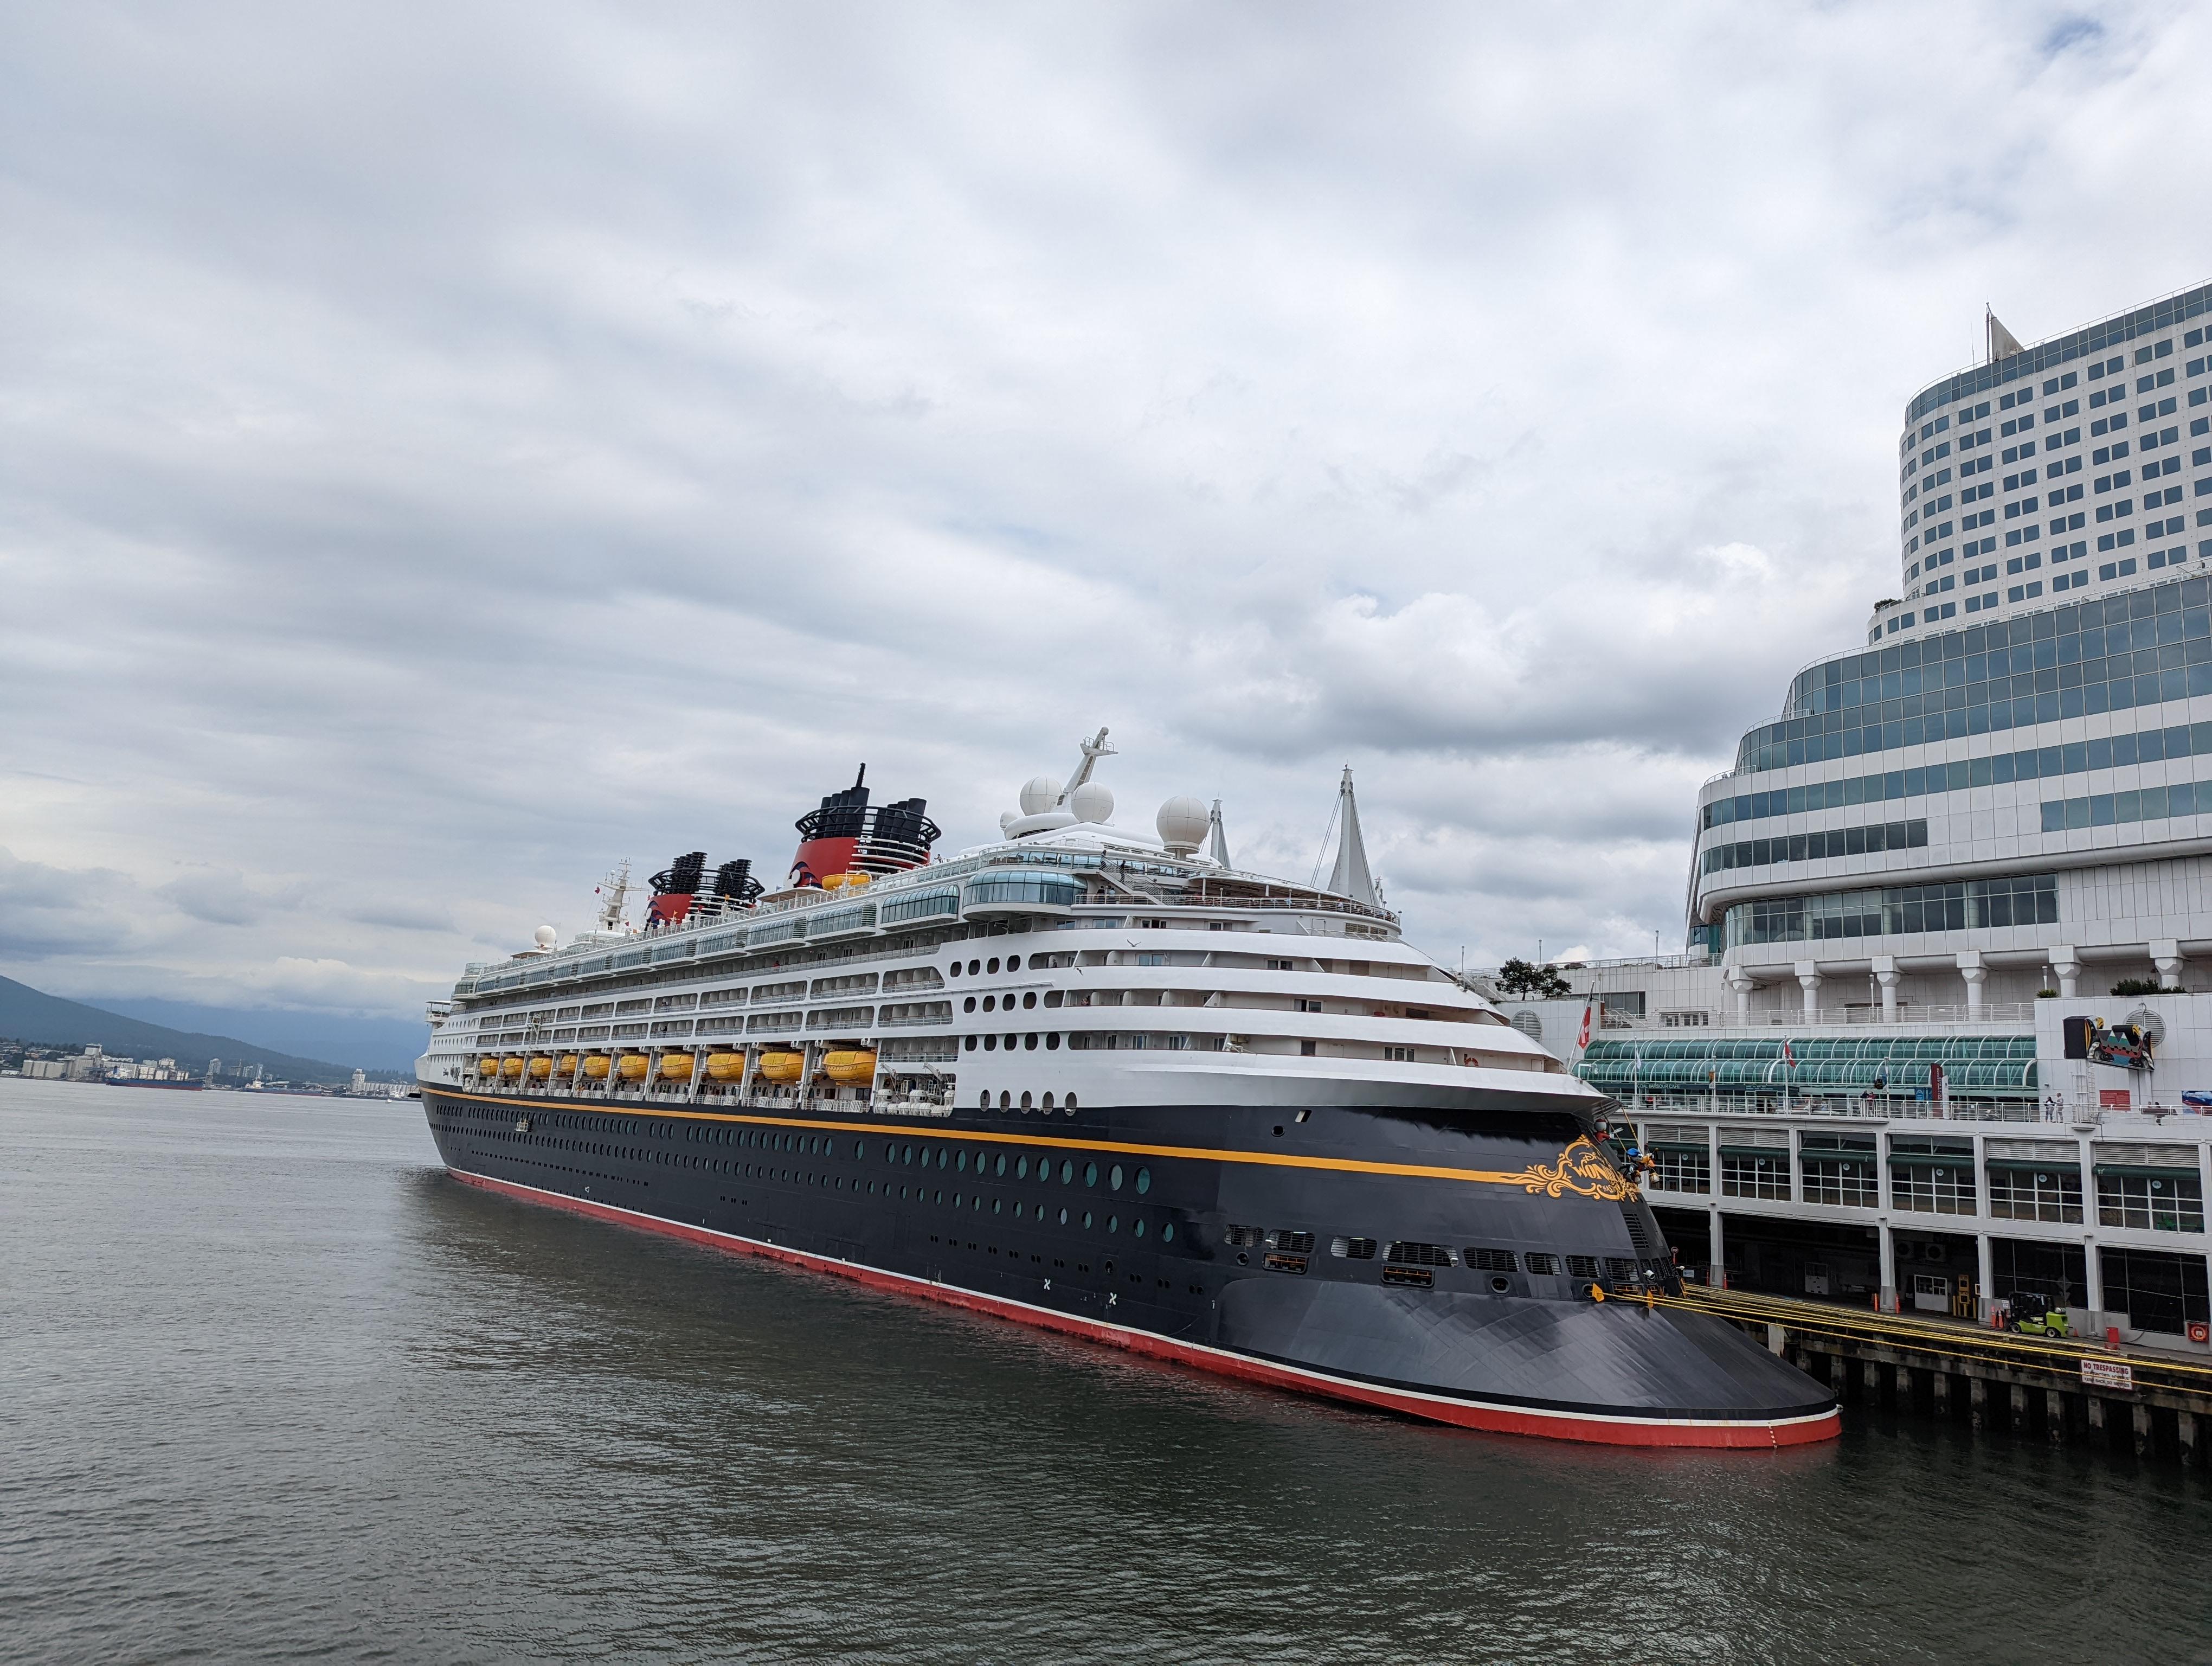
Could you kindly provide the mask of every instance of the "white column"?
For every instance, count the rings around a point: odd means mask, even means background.
[[[1959,952],[1956,958],[1959,970],[1966,987],[1968,1022],[1978,1020],[1983,1005],[1983,987],[1988,976],[1980,951]]]
[[[1804,1019],[1808,1023],[1818,1022],[1818,993],[1822,982],[1816,963],[1808,960],[1795,963],[1795,972],[1802,990]]]
[[[2063,998],[2072,999],[2078,995],[2078,983],[2081,970],[2078,950],[2070,945],[2053,947],[2050,952],[2050,965],[2058,982],[2058,993]]]
[[[1980,1289],[1980,1297],[1977,1310],[1977,1317],[1986,1320],[1989,1311],[1989,1304],[1994,1299],[1993,1281],[1993,1256],[1990,1237],[1985,1231],[1976,1234],[1978,1255],[1978,1275]]]
[[[1895,1311],[1898,1306],[1898,1297],[1893,1242],[1890,1226],[1885,1218],[1877,1225],[1880,1250],[1880,1300],[1882,1311]]]
[[[2095,1340],[2100,1341],[2105,1304],[2097,1240],[2094,1233],[2085,1233],[2084,1240],[2086,1293],[2091,1325],[2097,1328]],[[2094,1200],[2088,1200],[2088,1207],[2094,1208]]]
[[[1736,1021],[1740,1027],[1749,1024],[1749,1006],[1751,993],[1757,986],[1755,981],[1740,970],[1731,968],[1725,980],[1727,986],[1735,995]]]
[[[1709,1281],[1713,1287],[1720,1287],[1725,1284],[1725,1270],[1723,1216],[1717,1200],[1710,1206],[1709,1220]],[[1718,1174],[1716,1167],[1715,1183],[1718,1184]]]
[[[1873,972],[1881,989],[1882,1023],[1893,1025],[1897,1020],[1898,989],[1902,979],[1894,956],[1875,956],[1873,960]]]
[[[2178,939],[2153,940],[2149,945],[2150,953],[2161,988],[2180,988],[2183,963]]]

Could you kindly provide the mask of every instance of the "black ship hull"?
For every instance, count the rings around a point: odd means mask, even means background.
[[[982,1110],[860,1116],[709,1103],[477,1093],[424,1086],[426,1117],[449,1171],[481,1187],[730,1250],[769,1256],[1231,1375],[1469,1427],[1616,1444],[1770,1448],[1833,1438],[1838,1413],[1826,1391],[1718,1320],[1645,1302],[1674,1278],[1656,1223],[1566,1114],[1204,1106],[1084,1110],[1079,1118]]]

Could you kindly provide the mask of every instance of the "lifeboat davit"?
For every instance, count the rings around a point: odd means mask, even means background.
[[[659,1061],[659,1073],[663,1079],[673,1080],[688,1080],[692,1076],[695,1066],[695,1055],[690,1053],[665,1053]]]
[[[639,1081],[646,1079],[650,1067],[650,1060],[646,1055],[634,1053],[623,1055],[618,1061],[617,1073],[622,1080],[628,1081]]]
[[[504,1078],[520,1080],[523,1074],[526,1062],[521,1056],[513,1055],[502,1059],[500,1067],[500,1073]]]
[[[719,1082],[730,1082],[740,1079],[744,1073],[744,1055],[738,1053],[719,1052],[708,1055],[706,1063],[707,1074],[710,1079]]]
[[[824,1056],[823,1071],[832,1081],[841,1085],[865,1084],[872,1080],[875,1073],[877,1059],[874,1051],[863,1049],[832,1050]]]
[[[759,1073],[768,1080],[780,1084],[797,1082],[804,1073],[805,1057],[800,1053],[785,1050],[763,1052],[759,1061]]]
[[[586,1079],[601,1080],[609,1076],[611,1062],[610,1056],[603,1053],[588,1055],[583,1060],[583,1071]]]

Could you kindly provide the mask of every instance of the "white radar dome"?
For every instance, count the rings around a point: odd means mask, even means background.
[[[1085,782],[1075,788],[1069,797],[1068,807],[1079,823],[1105,823],[1110,819],[1115,807],[1115,799],[1110,788],[1096,780]]]
[[[1155,824],[1164,845],[1174,854],[1188,854],[1195,852],[1205,842],[1210,829],[1210,812],[1201,800],[1186,794],[1170,798],[1159,807]]]
[[[1022,816],[1028,817],[1041,814],[1055,807],[1062,790],[1062,783],[1052,776],[1040,775],[1030,779],[1021,789],[1019,799]]]
[[[555,947],[557,941],[557,931],[552,925],[542,925],[533,933],[533,939],[538,949],[549,951]]]

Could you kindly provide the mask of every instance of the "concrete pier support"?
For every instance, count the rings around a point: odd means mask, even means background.
[[[2200,1442],[2200,1426],[2196,1414],[2179,1410],[2176,1414],[2178,1452],[2182,1464],[2186,1468],[2197,1468],[2203,1459]]]
[[[1969,1378],[1969,1420],[1972,1427],[1978,1432],[1988,1427],[1987,1402],[1987,1385],[1982,1378],[1976,1377]]]
[[[1882,1380],[1886,1373],[1881,1365],[1869,1359],[1862,1362],[1861,1377],[1863,1396],[1868,1404],[1878,1406],[1883,1402]]]
[[[2053,1444],[2063,1444],[2070,1438],[2069,1396],[2057,1389],[2045,1389],[2044,1392],[2045,1437]]]
[[[1948,1420],[1953,1414],[1952,1385],[1953,1378],[1949,1373],[1939,1371],[1931,1373],[1931,1384],[1933,1411],[1937,1417]]]
[[[2106,1414],[2106,1402],[2099,1396],[2085,1396],[2087,1426],[2094,1437],[2105,1437],[2108,1433]]]
[[[2028,1391],[2023,1384],[2014,1383],[2010,1386],[2009,1398],[2010,1407],[2010,1427],[2015,1434],[2024,1432],[2029,1426],[2029,1411]]]
[[[2152,1456],[2154,1449],[2154,1429],[2151,1408],[2148,1405],[2137,1404],[2132,1408],[2132,1426],[2133,1445],[2136,1455],[2140,1458]]]

